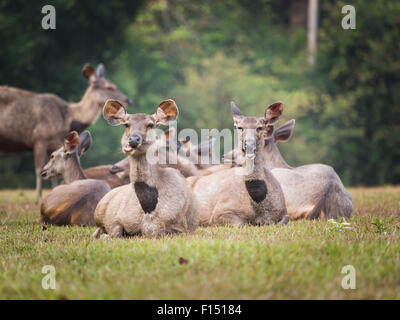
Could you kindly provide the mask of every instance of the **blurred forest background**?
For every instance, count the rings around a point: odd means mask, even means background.
[[[178,121],[179,128],[233,128],[228,101],[234,100],[246,115],[262,116],[266,106],[278,100],[285,101],[284,116],[280,123],[295,118],[296,124],[292,140],[279,146],[290,165],[322,162],[333,166],[347,185],[400,184],[400,2],[396,0],[319,1],[317,50],[316,63],[311,67],[307,62],[307,0],[159,0],[137,1],[124,0],[102,1],[55,0],[51,1],[1,0],[0,5],[0,84],[13,86],[39,92],[52,92],[69,101],[79,101],[87,87],[87,81],[81,76],[81,67],[87,62],[96,65],[101,62],[106,66],[106,77],[116,83],[121,91],[134,100],[129,112],[153,112],[158,104],[167,97],[175,99],[181,112]],[[83,167],[111,163],[123,157],[120,148],[121,128],[110,128],[102,118],[89,128],[95,140],[91,150],[82,157]],[[0,153],[0,188],[34,187],[33,153],[19,154]],[[356,8],[356,30],[345,30],[341,28],[342,6],[350,4]],[[56,30],[43,30],[41,9],[47,3],[56,7]]]

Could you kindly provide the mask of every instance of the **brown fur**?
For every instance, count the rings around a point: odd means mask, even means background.
[[[87,178],[101,180],[107,182],[111,189],[130,183],[129,178],[129,174],[124,174],[124,172],[115,173],[111,173],[110,171],[113,166],[114,165],[103,165],[101,166],[97,166],[88,168],[83,170],[84,173]]]
[[[263,141],[263,132],[266,125],[277,118],[282,111],[279,105],[273,105],[268,108],[264,118],[243,117],[239,110],[232,102],[232,113],[238,133],[239,148],[246,160],[243,167],[230,168],[218,171],[207,176],[191,177],[187,179],[198,199],[200,210],[200,224],[205,225],[220,225],[269,224],[279,222],[285,218],[286,211],[283,194],[279,184],[268,169],[264,167],[262,147]],[[254,182],[265,184],[267,192],[261,195],[252,195],[253,190],[247,187]]]
[[[154,142],[152,134],[152,129],[159,125],[175,119],[178,114],[178,110],[173,100],[166,100],[159,105],[155,114],[151,115],[139,114],[127,114],[122,105],[117,101],[109,101],[105,104],[103,114],[105,119],[112,125],[124,124],[126,128],[121,140],[123,151],[129,156],[130,168],[130,184],[116,188],[106,195],[99,203],[95,212],[95,221],[98,228],[93,236],[97,238],[103,236],[120,237],[126,235],[133,235],[158,236],[165,233],[188,232],[193,231],[198,223],[198,214],[195,199],[183,176],[177,170],[162,167],[157,164],[151,164],[146,158],[146,153]],[[139,185],[144,186],[140,191],[134,189]],[[146,187],[151,193],[146,196]]]
[[[79,160],[79,156],[89,148],[91,141],[90,134],[87,132],[82,133],[83,140],[79,140],[77,132],[73,132],[67,136],[63,147],[53,152],[49,161],[44,167],[42,172],[42,176],[47,179],[61,174],[67,184],[58,186],[51,191],[44,199],[41,205],[41,222],[58,225],[73,225],[94,226],[94,212],[97,204],[100,200],[110,189],[107,183],[103,181],[91,179],[87,179],[82,170]]]
[[[280,184],[284,193],[287,210],[291,220],[306,219],[351,217],[353,209],[353,202],[351,196],[345,189],[339,177],[332,167],[322,164],[313,164],[300,166],[294,168],[288,165],[282,156],[277,146],[277,142],[283,142],[288,140],[291,136],[295,121],[291,120],[286,123],[274,131],[272,126],[268,127],[268,135],[265,141],[264,149],[265,165],[270,169]],[[230,155],[236,163],[241,154],[238,150],[234,150]]]
[[[217,161],[218,160],[214,158],[213,147],[215,139],[211,138],[197,145],[194,144],[189,141],[181,141],[180,144],[181,145],[180,152],[184,154],[187,158],[191,160],[199,170],[204,170],[216,166]],[[203,171],[203,174],[207,172],[208,171]],[[204,160],[207,159],[207,161]]]
[[[114,85],[103,77],[104,68],[101,64],[96,72],[88,73],[86,65],[84,71],[88,77],[89,86],[80,102],[76,103],[70,103],[53,94],[45,93],[37,93],[6,86],[0,86],[0,150],[8,152],[18,152],[33,151],[35,164],[37,203],[41,201],[42,182],[40,172],[49,154],[60,147],[64,138],[71,129],[73,124],[82,130],[96,121],[101,112],[101,108],[107,98],[115,98],[123,100],[127,100],[126,96],[119,92]]]
[[[173,138],[175,134],[175,128],[170,128],[164,132],[164,136],[161,136],[155,143],[157,148],[160,147],[169,147],[168,152],[162,150],[158,151],[159,157],[165,160],[165,164],[160,164],[161,167],[168,167],[173,168],[177,170],[185,177],[194,176],[199,174],[199,173],[196,167],[190,160],[183,157],[176,153],[176,147],[173,142]],[[124,172],[124,177],[125,175],[129,177],[129,161],[127,161],[128,157],[127,156],[126,161],[122,160],[112,166],[112,170],[120,172]],[[174,158],[171,158],[173,154],[174,154]]]

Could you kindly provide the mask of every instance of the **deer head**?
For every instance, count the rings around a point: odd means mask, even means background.
[[[52,153],[48,162],[43,168],[41,172],[42,178],[47,179],[61,175],[64,175],[65,171],[67,170],[68,164],[72,159],[75,163],[79,164],[79,157],[90,148],[92,141],[91,134],[87,131],[85,131],[79,136],[76,131],[72,131],[64,138],[64,142],[62,147]]]
[[[103,64],[99,64],[96,71],[91,65],[87,64],[83,67],[82,72],[83,76],[87,79],[90,85],[91,90],[91,96],[93,100],[102,106],[104,102],[108,99],[118,100],[123,102],[126,104],[130,104],[131,100],[125,95],[117,89],[117,86],[108,80],[104,77],[105,69]]]
[[[257,150],[258,150],[263,146],[266,128],[273,125],[277,121],[281,115],[283,110],[283,105],[280,101],[271,105],[266,109],[263,117],[244,117],[241,112],[234,102],[231,102],[231,110],[234,122],[234,125],[238,135],[238,151],[242,153],[242,156],[249,158],[254,158]]]
[[[169,99],[164,101],[157,107],[156,112],[152,115],[138,113],[136,114],[128,114],[123,106],[119,101],[113,100],[108,100],[105,104],[103,110],[103,116],[108,123],[113,126],[124,125],[125,129],[121,142],[123,152],[128,155],[138,155],[146,153],[150,146],[155,140],[156,136],[152,130],[162,124],[165,124],[176,119],[179,112],[174,100]]]

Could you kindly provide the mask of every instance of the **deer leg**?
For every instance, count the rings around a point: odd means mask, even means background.
[[[110,237],[116,237],[118,238],[123,236],[123,232],[124,232],[123,226],[119,224],[115,224],[115,225],[111,227],[108,233]]]
[[[43,143],[39,143],[34,146],[34,160],[36,179],[36,204],[40,204],[42,199],[42,179],[40,174],[42,169],[45,164],[47,156],[47,146]]]
[[[101,237],[105,232],[103,227],[98,227],[94,233],[93,233],[92,237],[97,239]]]
[[[288,215],[285,215],[280,221],[279,223],[278,221],[278,225],[285,226],[287,225],[290,219]]]

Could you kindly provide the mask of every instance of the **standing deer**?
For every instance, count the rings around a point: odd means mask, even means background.
[[[86,178],[80,164],[80,157],[91,145],[91,136],[87,130],[79,136],[75,130],[65,137],[63,146],[52,153],[49,161],[44,167],[41,174],[44,179],[48,179],[55,176],[62,175],[66,184],[55,187],[44,199],[41,205],[41,222],[58,225],[73,225],[94,226],[94,212],[97,204],[100,200],[110,189],[109,185],[103,181]]]
[[[130,170],[130,184],[113,189],[99,202],[95,212],[95,221],[98,228],[93,236],[97,238],[107,235],[113,237],[121,237],[125,235],[133,235],[156,236],[166,233],[185,232],[193,231],[198,223],[198,214],[194,196],[185,179],[177,170],[150,163],[145,155],[155,140],[153,129],[161,124],[165,124],[176,119],[178,115],[178,108],[173,100],[163,101],[158,107],[153,115],[141,114],[128,114],[120,102],[108,99],[103,110],[103,116],[110,125],[124,125],[125,129],[121,141],[123,152],[129,156]]]
[[[89,85],[81,101],[76,103],[70,103],[53,94],[46,93],[42,94],[6,86],[0,86],[0,151],[13,152],[20,152],[33,151],[36,179],[36,202],[40,203],[41,199],[42,183],[40,173],[49,154],[61,146],[64,138],[71,130],[81,131],[96,121],[101,113],[102,106],[108,98],[117,99],[129,103],[128,98],[118,90],[114,84],[104,78],[104,67],[101,63],[96,71],[89,65],[84,65],[83,74],[89,81]]]
[[[322,164],[312,164],[295,167],[294,168],[288,165],[282,156],[277,146],[277,142],[282,142],[286,141],[290,138],[296,121],[292,119],[274,131],[273,126],[267,126],[266,131],[264,149],[265,164],[272,172],[281,185],[285,198],[287,209],[291,220],[304,219],[351,217],[353,209],[353,202],[351,196],[345,189],[339,177],[332,167]],[[243,162],[239,150],[235,149],[231,153],[227,154],[226,158],[231,158],[235,164]]]
[[[270,171],[264,166],[263,137],[266,126],[270,125],[278,119],[282,112],[283,105],[279,103],[273,104],[267,108],[263,117],[244,117],[238,108],[232,101],[231,109],[235,127],[238,133],[238,148],[245,159],[244,166],[221,170],[206,176],[192,177],[187,179],[197,197],[200,208],[200,224],[205,225],[220,225],[269,224],[281,222],[285,224],[288,220],[283,193],[279,184]]]

